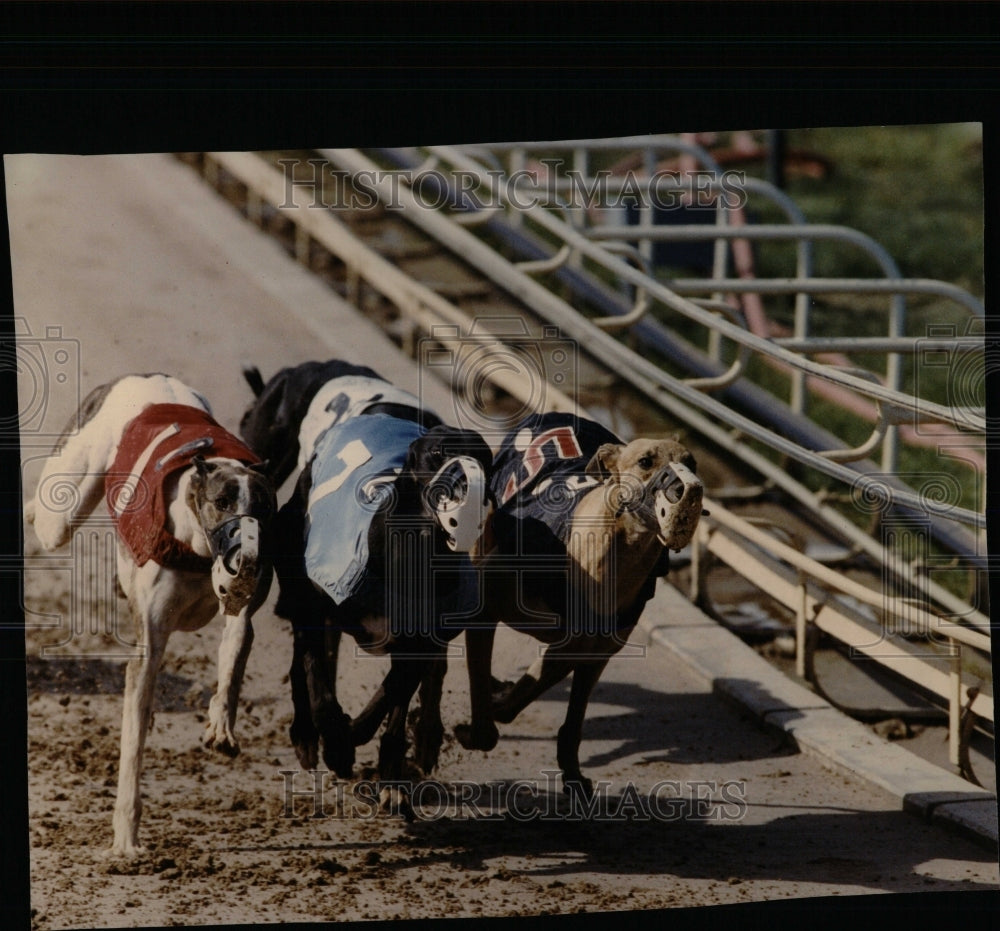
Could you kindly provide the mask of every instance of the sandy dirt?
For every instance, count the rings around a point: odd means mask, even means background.
[[[195,925],[622,911],[863,894],[984,891],[998,887],[996,853],[898,810],[895,800],[855,778],[830,772],[726,706],[673,658],[637,638],[609,667],[592,700],[581,757],[585,772],[604,783],[599,817],[576,818],[553,776],[556,732],[565,709],[567,686],[558,686],[502,731],[501,744],[490,755],[462,750],[449,735],[468,708],[462,659],[452,657],[443,706],[447,734],[439,768],[415,797],[417,821],[374,813],[370,793],[375,744],[360,748],[354,781],[337,783],[323,772],[319,799],[310,774],[300,772],[290,744],[290,629],[271,613],[275,592],[258,614],[237,726],[243,752],[232,761],[200,748],[222,625],[170,639],[144,762],[142,840],[149,854],[132,861],[108,858],[116,778],[124,663],[134,639],[126,606],[115,594],[108,529],[98,516],[64,551],[44,555],[27,529],[25,581],[31,901],[35,928]],[[340,354],[377,367],[413,388],[416,375],[261,235],[252,232],[175,161],[154,159],[27,159],[7,164],[16,307],[36,336],[52,325],[79,342],[83,390],[121,372],[162,370],[177,374],[208,394],[222,423],[233,428],[249,395],[239,377],[239,362],[255,360],[267,375],[289,362]],[[344,645],[340,689],[348,712],[361,709],[386,666]],[[498,639],[496,672],[511,679],[533,660],[535,644],[508,632]],[[26,495],[33,490],[43,443],[24,445]],[[72,392],[51,393],[51,421],[64,422],[74,403]]]

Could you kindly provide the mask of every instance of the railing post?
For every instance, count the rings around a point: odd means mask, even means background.
[[[525,170],[526,162],[526,155],[524,150],[520,148],[516,148],[510,151],[509,164],[510,171],[508,177],[520,177],[520,173]],[[508,222],[513,229],[521,229],[524,225],[524,215],[523,211],[515,208],[507,211],[505,215]]]
[[[796,607],[795,628],[795,670],[798,677],[802,679],[806,678],[806,662],[807,610],[808,591],[807,584],[808,578],[805,572],[798,570],[797,574],[799,586],[799,600]]]
[[[691,543],[691,574],[689,592],[689,600],[694,604],[698,605],[704,591],[703,576],[705,565],[705,549],[709,532],[704,521],[700,521]]]
[[[643,168],[646,174],[647,184],[651,184],[656,170],[657,155],[653,149],[647,147],[643,152]],[[652,198],[647,196],[639,208],[639,222],[644,226],[652,227],[655,223],[655,217],[653,207]],[[639,250],[641,257],[653,268],[653,254],[654,244],[648,237],[639,241]]]
[[[713,253],[713,277],[720,278],[725,276],[730,249],[730,242],[716,238]],[[717,329],[711,328],[708,335],[708,355],[714,361],[721,361],[721,336]],[[729,225],[728,209],[721,196],[716,195],[716,225],[725,227]],[[714,292],[711,296],[712,301],[725,302],[728,296],[720,292]],[[736,303],[739,307],[739,297],[735,296]]]
[[[262,227],[263,218],[262,199],[258,192],[248,187],[247,191],[246,200],[247,219],[258,227]]]
[[[882,467],[886,473],[895,474],[898,467],[898,453],[899,431],[896,423],[890,423],[883,444]],[[897,294],[891,297],[889,320],[889,338],[902,336],[905,332],[906,304],[903,295]],[[896,391],[900,390],[902,379],[902,369],[901,356],[897,353],[891,352],[887,354],[886,367],[886,382],[888,387]]]
[[[962,651],[961,644],[950,638],[948,643],[951,650],[950,667],[950,692],[948,705],[949,727],[949,762],[957,767],[960,763],[962,701],[962,678],[961,671]]]

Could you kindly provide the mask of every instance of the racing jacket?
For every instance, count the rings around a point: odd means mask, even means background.
[[[567,413],[547,413],[527,416],[506,437],[495,457],[491,485],[497,501],[494,530],[497,547],[506,556],[531,558],[520,562],[518,570],[523,592],[541,597],[553,611],[564,615],[570,605],[580,606],[580,594],[570,591],[566,556],[575,510],[585,494],[602,483],[599,477],[585,473],[593,454],[605,443],[621,444],[621,439],[599,424]],[[635,602],[622,612],[590,608],[593,622],[607,621],[617,630],[633,625],[655,589],[656,577],[666,574],[669,564],[665,547]]]
[[[141,566],[150,560],[168,568],[192,571],[210,571],[212,562],[172,535],[165,527],[168,507],[164,487],[167,478],[191,466],[194,456],[232,458],[246,465],[260,462],[259,458],[243,443],[223,428],[205,410],[182,404],[155,404],[147,407],[126,425],[112,466],[105,479],[106,503],[120,538],[124,542],[137,565]]]
[[[369,532],[377,513],[393,506],[395,494],[394,484],[405,463],[409,444],[426,432],[417,422],[384,414],[368,414],[348,418],[326,429],[315,442],[311,467],[311,482],[306,513],[305,566],[310,579],[325,590],[331,599],[338,605],[361,590],[369,578]]]

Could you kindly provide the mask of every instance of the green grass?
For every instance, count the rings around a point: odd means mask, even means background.
[[[811,221],[847,225],[873,236],[894,257],[903,276],[933,278],[953,283],[981,298],[983,293],[983,173],[981,136],[978,124],[950,124],[946,125],[808,129],[788,131],[787,146],[819,153],[833,161],[833,170],[827,179],[791,178],[786,188]],[[843,256],[836,262],[841,274],[856,266]]]

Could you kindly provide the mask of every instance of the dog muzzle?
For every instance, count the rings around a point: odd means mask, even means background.
[[[487,492],[486,476],[480,463],[472,457],[460,456],[449,459],[438,471],[423,491],[424,504],[428,512],[439,524],[446,534],[448,547],[454,552],[469,553],[482,534],[486,523],[492,511]]]
[[[211,574],[213,589],[220,602],[224,615],[236,615],[248,604],[256,591],[261,578],[261,568],[259,522],[251,516],[239,516],[223,522],[209,534],[209,543],[213,558]]]
[[[702,514],[703,484],[696,474],[678,461],[664,465],[646,484],[643,493],[635,497],[634,502],[622,504],[621,510],[633,513],[650,531],[656,533],[662,545],[678,552],[690,543]]]

